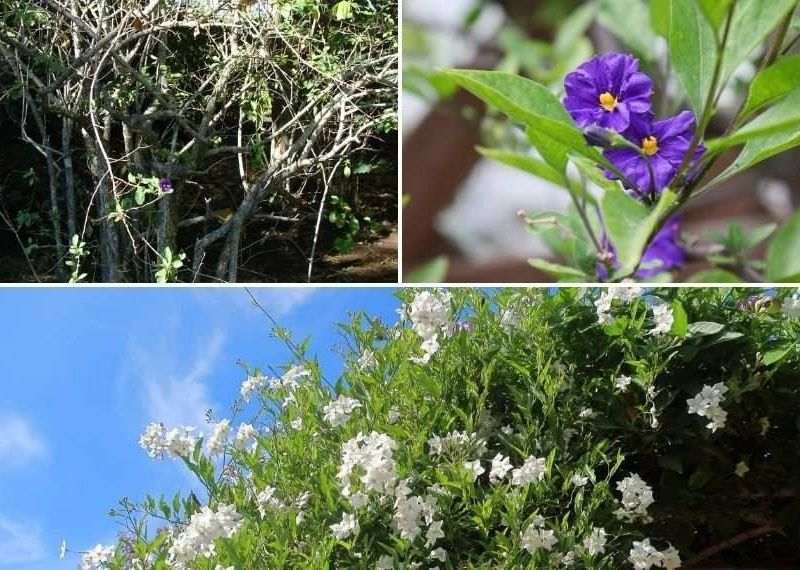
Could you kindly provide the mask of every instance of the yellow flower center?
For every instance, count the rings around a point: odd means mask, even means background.
[[[616,108],[617,104],[617,98],[608,92],[603,92],[605,93],[600,94],[599,99],[600,105],[607,111],[611,112]]]
[[[659,149],[658,145],[657,140],[654,136],[648,136],[642,140],[642,148],[644,152],[647,156],[652,156],[656,154]]]

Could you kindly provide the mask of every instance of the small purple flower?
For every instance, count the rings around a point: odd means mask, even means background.
[[[690,111],[683,111],[674,117],[660,121],[638,120],[631,121],[629,128],[624,134],[625,138],[641,148],[641,152],[630,148],[614,148],[603,151],[605,156],[624,174],[627,180],[634,186],[631,190],[639,197],[651,196],[659,193],[670,184],[690,147],[695,127],[695,115]],[[699,160],[706,148],[699,144],[694,153],[693,163]],[[606,172],[609,178],[615,178],[614,174]]]
[[[639,70],[639,61],[632,56],[618,53],[609,53],[591,59],[566,76],[565,81],[566,96],[562,103],[580,128],[584,128],[595,125],[621,133],[626,130],[635,117],[649,114],[653,91],[651,79]]]
[[[159,184],[161,192],[165,194],[171,194],[174,190],[171,179],[167,177],[160,179]]]
[[[672,216],[653,238],[643,254],[638,270],[635,275],[640,278],[649,278],[664,272],[679,268],[686,262],[686,253],[680,241],[681,221],[680,216]],[[604,264],[598,264],[597,275],[600,280],[606,280],[609,274],[608,267],[616,267],[616,250],[606,236],[603,241],[608,266]]]

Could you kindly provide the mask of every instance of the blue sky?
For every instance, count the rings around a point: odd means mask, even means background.
[[[264,368],[287,362],[288,350],[269,336],[269,326],[242,289],[4,289],[0,290],[0,325],[3,331],[0,356],[0,570],[45,570],[76,567],[76,556],[59,562],[56,550],[64,537],[72,550],[81,550],[114,540],[117,526],[106,514],[124,495],[138,501],[147,493],[172,495],[188,488],[190,478],[178,462],[150,460],[136,442],[147,422],[154,420],[203,427],[203,415],[208,407],[224,418],[245,376],[237,361]],[[327,377],[334,380],[341,370],[338,361],[344,340],[336,327],[352,311],[363,310],[394,323],[398,303],[391,289],[253,289],[256,296],[277,319],[299,337],[313,336],[312,351],[320,360]]]

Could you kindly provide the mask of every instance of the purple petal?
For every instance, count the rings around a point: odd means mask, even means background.
[[[686,259],[686,253],[680,242],[680,226],[681,220],[679,216],[672,216],[654,237],[643,255],[637,276],[647,278],[668,270],[674,269],[683,265]]]
[[[690,111],[684,111],[675,116],[661,121],[654,122],[653,127],[653,132],[660,144],[674,137],[679,137],[689,139],[693,137],[695,125],[695,115]]]

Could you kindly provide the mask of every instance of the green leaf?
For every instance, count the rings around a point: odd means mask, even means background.
[[[139,185],[136,189],[134,197],[137,206],[143,205],[145,201],[145,186]]]
[[[682,303],[676,299],[672,301],[673,323],[671,330],[671,335],[678,337],[685,337],[688,331],[688,317]]]
[[[688,280],[688,282],[699,283],[738,283],[742,282],[741,278],[731,272],[720,269],[713,269],[711,270],[701,271],[691,276]]]
[[[741,115],[745,117],[764,106],[770,104],[781,98],[800,86],[800,55],[788,55],[779,58],[771,65],[757,74],[750,85],[748,96]]]
[[[407,281],[413,283],[439,283],[443,282],[446,276],[449,265],[449,261],[445,256],[440,256],[416,270],[411,272],[407,277]]]
[[[574,282],[587,282],[587,275],[578,269],[554,263],[541,259],[530,259],[529,264],[535,268],[552,275],[556,277],[561,281]]]
[[[353,15],[352,2],[351,0],[342,0],[333,6],[333,9],[332,9],[335,20],[340,21],[346,20],[352,18]]]
[[[767,37],[778,25],[783,17],[796,5],[797,0],[738,0],[735,6],[727,45],[721,70],[721,87],[730,76]]]
[[[795,282],[800,280],[800,209],[777,231],[769,246],[767,257],[767,280],[774,282]]]
[[[576,128],[560,101],[547,88],[536,82],[516,75],[503,72],[472,70],[449,70],[442,73],[483,101],[499,110],[518,123],[537,130],[573,151],[605,165],[605,160],[597,150],[589,146],[580,130]]]
[[[669,18],[670,0],[650,0],[650,24],[652,29],[661,37],[667,38],[669,33]]]
[[[713,186],[771,157],[784,151],[800,145],[800,132],[793,130],[787,130],[782,132],[755,138],[747,142],[734,162],[706,186]]]
[[[553,46],[555,53],[559,55],[566,54],[573,50],[576,42],[582,37],[595,18],[597,10],[596,4],[590,2],[574,10],[558,29]]]
[[[566,181],[565,177],[548,164],[530,155],[504,150],[479,147],[477,150],[482,155],[517,169],[522,170],[559,186],[566,186]]]
[[[769,366],[778,363],[791,353],[794,348],[794,345],[789,345],[768,351],[764,354],[763,363],[765,366]]]
[[[605,27],[620,39],[626,45],[645,60],[652,61],[656,58],[655,48],[656,44],[656,37],[650,25],[650,15],[646,4],[641,0],[601,0],[598,18],[599,23]]]
[[[724,325],[720,323],[704,321],[700,321],[689,324],[688,331],[689,335],[694,336],[708,336],[717,334],[724,329]]]
[[[663,192],[657,205],[651,210],[637,200],[627,195],[623,190],[617,188],[605,192],[601,202],[603,217],[609,237],[617,252],[617,256],[620,266],[616,274],[617,277],[626,277],[633,273],[637,266],[650,237],[654,232],[657,224],[665,213],[677,200],[677,196],[669,189]]]
[[[727,14],[727,12],[732,0],[698,0],[701,9],[711,24],[715,29],[719,29]]]
[[[784,99],[750,122],[746,124],[731,136],[715,140],[709,147],[715,152],[747,141],[756,138],[779,133],[790,130],[795,134],[800,123],[800,87],[789,93]]]
[[[702,115],[704,106],[710,90],[717,56],[717,45],[713,28],[695,0],[670,0],[668,14],[668,41],[671,60],[676,72],[697,115]]]

